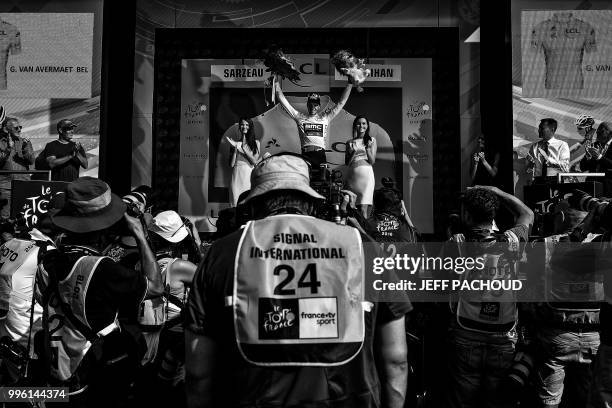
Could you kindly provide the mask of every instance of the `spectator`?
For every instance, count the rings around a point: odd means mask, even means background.
[[[86,153],[83,147],[80,143],[73,141],[74,131],[78,125],[67,119],[62,119],[57,124],[57,129],[59,137],[57,140],[47,143],[42,154],[46,159],[48,165],[52,172],[52,180],[70,182],[76,180],[79,176],[79,166],[84,169],[88,169],[88,161]]]
[[[195,275],[187,306],[186,333],[186,370],[188,407],[210,406],[240,407],[257,406],[276,407],[287,406],[368,407],[381,406],[380,387],[384,406],[402,407],[405,399],[407,367],[404,316],[410,309],[409,303],[374,303],[371,313],[352,308],[351,317],[339,306],[348,304],[347,294],[353,290],[346,286],[360,269],[361,249],[359,234],[355,229],[310,217],[322,197],[309,186],[308,164],[296,155],[285,154],[269,157],[253,169],[251,194],[245,199],[256,219],[245,230],[235,232],[214,243]],[[307,252],[313,245],[301,241],[301,236],[315,239],[317,248],[341,248],[347,256],[343,259],[293,260],[249,256],[250,249],[275,247],[279,250]],[[314,299],[337,295],[337,319],[329,326],[311,326],[307,321],[307,310],[332,311],[320,303],[311,310],[304,302],[299,314],[293,305],[299,297],[305,302],[320,302]],[[353,338],[357,343],[347,343],[349,332],[343,329],[337,332],[338,342],[331,345],[321,338],[330,336],[322,331],[340,329],[337,321],[350,322],[358,326],[365,324],[365,339]],[[293,282],[288,286],[278,285],[279,280],[266,271],[274,269],[284,275],[294,271],[301,275],[308,264],[309,278],[303,276],[302,285]],[[283,311],[286,330],[264,320],[276,310]],[[301,341],[295,332],[303,322],[303,333],[311,340]],[[374,358],[375,344],[380,358],[377,365]],[[377,380],[377,368],[382,375],[382,386]],[[259,336],[270,339],[263,346]],[[272,242],[286,238],[285,244]],[[227,307],[228,303],[233,306],[234,314]],[[244,301],[253,306],[245,309]]]
[[[484,135],[478,136],[478,146],[477,151],[473,154],[472,159],[471,180],[473,185],[493,185],[498,171],[500,156],[499,152],[494,152],[489,148],[487,150]]]
[[[8,171],[21,171],[30,169],[30,165],[34,164],[34,157],[33,148],[30,140],[22,137],[22,127],[18,119],[13,117],[7,117],[3,123],[0,132],[0,169]],[[7,201],[0,210],[0,218],[5,219],[10,218],[11,191],[12,180],[30,180],[30,174],[0,174],[0,199]]]
[[[602,122],[598,127],[596,133],[596,141],[590,146],[585,146],[586,153],[580,164],[582,170],[588,172],[601,172],[606,173],[604,181],[604,193],[608,194],[612,193],[612,175],[608,174],[612,169],[612,150],[608,148],[612,142],[612,123],[608,122]]]
[[[568,144],[554,137],[557,127],[557,120],[550,118],[546,118],[541,120],[538,128],[539,136],[542,140],[531,145],[527,156],[530,168],[532,169],[534,178],[555,176],[559,173],[569,171],[569,167],[570,153]]]
[[[53,330],[53,336],[49,337],[49,343],[38,350],[48,363],[50,377],[56,383],[70,386],[73,392],[81,391],[78,396],[74,395],[70,398],[81,398],[86,406],[107,406],[115,404],[125,397],[140,360],[138,342],[117,319],[119,312],[132,315],[135,321],[139,304],[143,299],[161,296],[164,290],[158,265],[152,252],[147,243],[141,221],[125,213],[126,207],[124,202],[112,193],[108,185],[101,180],[83,176],[68,184],[66,191],[66,202],[63,209],[50,215],[52,224],[66,232],[59,249],[48,251],[42,258],[37,280],[40,286],[39,302],[48,309],[50,318],[46,325],[43,318],[44,339],[48,337],[49,330]],[[141,272],[126,268],[99,254],[114,238],[110,228],[122,219],[127,224],[127,228],[133,233],[140,253]],[[56,350],[51,357],[45,351],[50,349]],[[93,341],[102,337],[104,341]],[[79,293],[75,298],[71,293]],[[52,356],[55,364],[50,364]]]

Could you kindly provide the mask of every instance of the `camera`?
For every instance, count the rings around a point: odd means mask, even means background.
[[[151,211],[152,203],[151,202],[152,190],[149,186],[141,185],[122,197],[123,202],[125,203],[127,208],[126,210],[127,214],[133,217],[139,218],[146,212],[150,213]]]
[[[15,217],[9,218],[4,220],[0,222],[0,234],[5,233],[12,234],[10,235],[16,236],[28,231],[29,231],[25,217],[21,214],[17,214]]]
[[[317,209],[315,217],[330,221],[338,222],[340,217],[340,206],[343,200],[343,195],[341,191],[343,186],[341,171],[330,171],[328,164],[323,164],[317,169],[311,169],[310,180],[310,186],[318,193],[324,197],[324,201]]]
[[[518,351],[515,356],[513,364],[510,369],[507,379],[509,382],[514,383],[515,389],[521,389],[526,385],[532,370],[534,366],[534,360],[533,356],[529,353],[525,351]]]
[[[581,190],[574,190],[572,194],[568,199],[568,202],[571,208],[581,211],[588,212],[593,212],[594,218],[593,226],[602,228],[606,230],[612,230],[612,207],[607,206],[610,202],[610,198],[596,198]]]
[[[138,204],[130,202],[126,202],[126,213],[131,216],[137,218],[143,215],[143,213],[140,208]]]
[[[0,338],[0,360],[5,359],[9,361],[18,366],[24,366],[28,361],[28,354],[26,348],[11,340],[8,336],[3,336],[5,337]]]
[[[599,213],[603,212],[609,203],[608,199],[603,200],[594,197],[583,191],[579,190],[574,190],[568,201],[571,207],[575,209],[580,211],[589,212],[597,207]]]

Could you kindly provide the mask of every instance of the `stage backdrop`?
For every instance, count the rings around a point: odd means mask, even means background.
[[[228,207],[231,172],[229,165],[229,145],[223,136],[239,139],[237,123],[241,116],[253,118],[257,138],[261,141],[262,153],[274,154],[285,151],[301,152],[296,124],[279,105],[265,105],[264,81],[268,76],[263,65],[254,59],[183,59],[182,64],[178,212],[196,220],[196,224],[201,231],[215,231],[213,219],[221,209]],[[432,110],[432,61],[428,58],[385,58],[368,60],[373,75],[363,86],[363,93],[354,89],[342,112],[331,122],[326,156],[333,169],[346,173],[344,162],[345,143],[352,137],[352,123],[356,115],[365,115],[370,120],[370,134],[377,139],[378,150],[374,169],[377,189],[380,185],[382,177],[392,177],[402,191],[408,211],[421,232],[433,233],[433,215]],[[322,109],[333,106],[346,84],[346,78],[338,73],[330,66],[328,54],[295,54],[291,55],[301,72],[301,80],[297,86],[285,80],[282,86],[291,104],[305,113],[307,92],[322,92]],[[249,69],[249,77],[242,76],[243,69]]]

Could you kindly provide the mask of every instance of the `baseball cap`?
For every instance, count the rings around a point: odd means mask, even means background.
[[[164,239],[172,243],[176,243],[181,241],[189,234],[179,214],[171,210],[164,211],[156,215],[148,226],[148,230],[155,233]]]
[[[59,131],[65,129],[76,128],[77,126],[75,123],[68,119],[61,119],[57,124],[57,130]]]
[[[275,190],[295,190],[303,192],[314,198],[321,199],[325,198],[310,187],[309,169],[306,161],[302,157],[292,154],[282,153],[280,154],[271,156],[257,164],[252,171],[251,176],[251,192],[238,204],[243,204],[259,196]]]

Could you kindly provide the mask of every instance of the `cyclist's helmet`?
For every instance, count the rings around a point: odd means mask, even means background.
[[[575,121],[575,125],[578,127],[591,127],[593,126],[595,122],[592,116],[584,114],[581,114]]]

